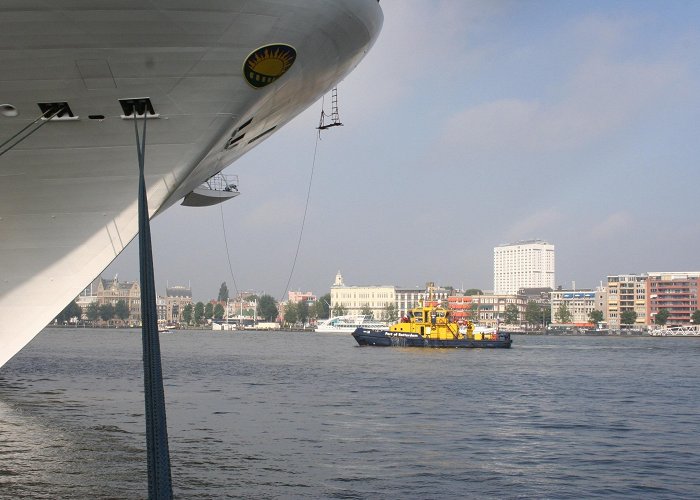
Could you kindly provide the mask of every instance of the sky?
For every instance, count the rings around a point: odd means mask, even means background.
[[[339,270],[347,285],[424,286],[427,281],[458,288],[493,289],[493,248],[501,243],[540,238],[556,246],[556,285],[594,288],[609,275],[658,271],[699,271],[700,223],[698,204],[700,136],[700,2],[675,0],[599,1],[381,0],[385,23],[377,43],[354,72],[338,85],[339,113],[344,126],[326,130],[316,143],[321,100],[224,171],[239,176],[240,196],[217,207],[197,208],[174,206],[151,222],[157,290],[164,294],[166,284],[191,284],[194,300],[215,299],[222,281],[232,290],[267,293],[280,300],[288,289],[327,294]],[[127,280],[138,280],[138,251],[136,239],[102,275]],[[309,206],[294,272],[290,278],[311,180]]]

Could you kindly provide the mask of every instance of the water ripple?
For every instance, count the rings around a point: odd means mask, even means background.
[[[689,339],[517,337],[511,351],[480,351],[353,348],[352,338],[279,332],[221,336],[208,332],[177,332],[162,341],[174,492],[181,498],[577,498],[697,498],[700,488],[700,421],[694,396],[700,377],[696,362],[700,349]],[[144,498],[146,490],[140,338],[132,332],[93,330],[45,331],[3,369],[0,379],[0,498]]]

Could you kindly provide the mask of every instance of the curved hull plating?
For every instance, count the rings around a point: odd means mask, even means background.
[[[129,119],[119,101],[134,98],[148,98],[159,118],[149,119],[146,152],[146,180],[151,217],[167,208],[281,128],[353,70],[376,40],[383,20],[377,0],[250,0],[246,1],[182,0],[112,1],[107,4],[64,0],[0,3],[0,145],[41,115],[39,103],[67,103],[74,117],[49,122],[0,156],[0,367],[14,355],[116,258],[137,233],[137,169],[133,119]]]

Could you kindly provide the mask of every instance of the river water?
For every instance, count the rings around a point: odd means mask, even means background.
[[[512,350],[455,350],[357,347],[349,335],[294,333],[181,331],[161,336],[174,492],[178,498],[630,498],[700,498],[700,339],[679,338],[535,337],[515,336]],[[143,498],[147,497],[140,332],[123,330],[53,329],[44,331],[0,371],[0,498]]]

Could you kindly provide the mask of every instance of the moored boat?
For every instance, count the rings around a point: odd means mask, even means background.
[[[386,329],[377,329],[358,327],[352,334],[360,346],[440,347],[449,348],[510,348],[512,343],[509,333],[496,331],[491,332],[477,331],[472,323],[468,322],[462,328],[455,322],[451,321],[449,310],[437,304],[429,303],[410,310],[408,316]]]
[[[386,329],[388,325],[385,323],[374,319],[368,315],[346,315],[329,318],[320,322],[314,331],[318,333],[353,333],[357,328],[376,329]]]

